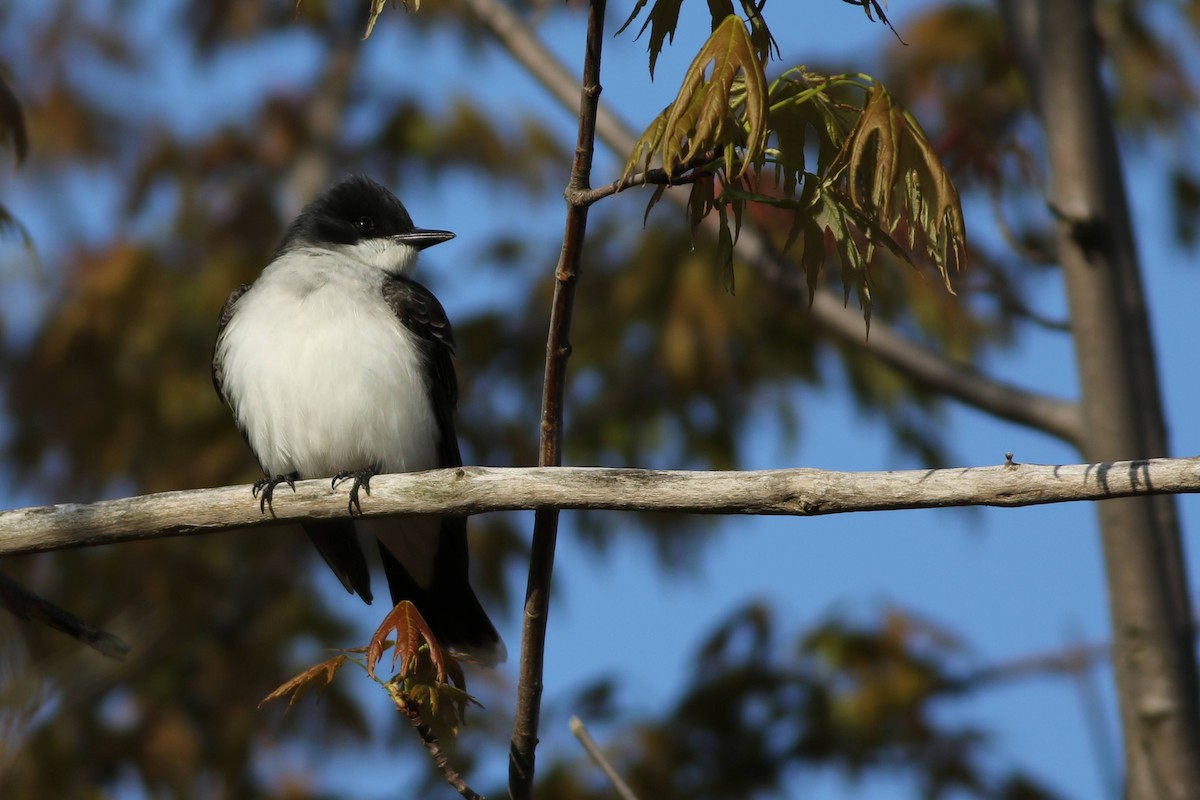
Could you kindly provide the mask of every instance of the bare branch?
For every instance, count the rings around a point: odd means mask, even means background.
[[[572,716],[569,721],[571,731],[581,744],[587,754],[605,774],[622,800],[638,800],[638,798],[624,781],[601,751],[587,730],[583,722],[576,716]]]
[[[602,187],[578,192],[568,199],[573,202],[589,206],[603,199],[626,189],[644,185],[680,186],[694,183],[698,180],[712,178],[707,174],[698,173],[693,170],[713,161],[719,155],[710,151],[699,155],[676,168],[678,174],[672,175],[660,168],[633,174]]]
[[[116,636],[96,627],[48,601],[27,589],[0,571],[0,603],[18,618],[41,623],[60,631],[94,649],[107,657],[120,661],[125,659],[129,651],[129,646]]]
[[[396,706],[406,717],[418,734],[424,746],[447,782],[466,800],[483,800],[483,797],[473,790],[453,767],[431,727],[424,722],[421,716],[419,703],[395,685],[388,683],[387,688]]]
[[[662,512],[812,516],[865,511],[972,506],[1012,507],[1123,497],[1200,492],[1200,457],[1065,465],[1009,464],[984,467],[872,472],[845,472],[803,468],[757,471],[702,471],[615,469],[590,467],[514,468],[469,467],[378,476],[372,480],[372,495],[363,502],[364,518],[409,514],[467,515],[508,510],[579,509]],[[246,528],[262,528],[346,517],[346,488],[330,489],[328,479],[297,481],[295,493],[275,497],[276,518],[260,513],[247,485],[171,492],[92,503],[35,507],[0,512],[0,556],[162,537],[194,535]]]

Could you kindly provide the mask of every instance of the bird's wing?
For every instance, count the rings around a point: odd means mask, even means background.
[[[453,416],[458,398],[458,384],[453,362],[455,345],[452,329],[442,306],[435,296],[422,285],[408,278],[394,276],[385,280],[382,294],[392,311],[405,327],[419,338],[423,354],[431,368],[431,379],[429,389],[439,435],[439,462],[442,467],[462,466]]]
[[[469,584],[469,555],[467,546],[466,517],[419,517],[371,521],[366,529],[378,538],[393,603],[412,599],[441,642],[488,666],[505,660],[504,645]],[[383,296],[394,314],[418,339],[431,373],[429,390],[439,435],[439,464],[444,467],[462,466],[453,417],[459,395],[453,362],[454,342],[451,326],[439,301],[429,290],[412,280],[397,276],[384,281]]]
[[[225,329],[233,315],[237,301],[251,288],[251,284],[243,284],[233,291],[229,296],[221,309],[216,338],[214,342],[212,365],[212,377],[214,386],[218,395],[226,405],[230,405],[229,399],[223,389],[223,369],[217,358],[217,354],[220,341]]]

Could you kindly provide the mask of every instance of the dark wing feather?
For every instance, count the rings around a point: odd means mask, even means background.
[[[349,520],[303,524],[302,528],[326,563],[350,594],[358,593],[367,604],[372,604],[373,596],[370,586],[370,571],[356,533],[354,523]]]
[[[403,554],[392,552],[380,542],[379,546],[393,601],[412,600],[442,643],[464,651],[487,665],[504,660],[504,645],[469,584],[469,558],[465,517],[442,517],[431,584],[423,587],[411,577],[402,560]],[[392,311],[405,327],[417,336],[431,375],[429,390],[439,434],[439,460],[442,467],[462,466],[453,417],[458,399],[458,384],[453,362],[455,345],[451,326],[440,303],[428,289],[411,279],[395,276],[385,280],[382,294]]]
[[[462,462],[453,418],[458,398],[458,384],[453,362],[455,346],[452,329],[442,306],[435,296],[422,285],[408,278],[393,276],[385,280],[383,290],[384,299],[402,324],[419,337],[423,355],[432,369],[430,390],[435,418],[439,429],[439,454],[441,467],[461,466]]]

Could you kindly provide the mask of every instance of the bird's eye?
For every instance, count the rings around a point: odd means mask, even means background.
[[[372,218],[364,216],[357,219],[354,224],[357,230],[362,233],[369,233],[373,231],[375,227],[375,224]]]

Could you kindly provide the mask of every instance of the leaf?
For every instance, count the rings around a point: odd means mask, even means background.
[[[736,65],[747,56],[756,64],[744,26],[735,18],[724,21],[693,63],[675,102],[660,115],[642,136],[626,169],[626,176],[639,162],[648,165],[657,154],[669,176],[683,167],[715,173],[713,182],[698,182],[695,175],[686,214],[693,231],[715,207],[722,216],[716,257],[727,284],[731,279],[732,249],[746,203],[761,203],[791,210],[793,217],[783,249],[799,244],[801,264],[811,294],[816,288],[821,268],[834,254],[840,264],[845,302],[852,292],[859,298],[868,327],[872,311],[871,267],[882,248],[909,265],[925,260],[937,269],[951,294],[951,274],[965,265],[965,228],[958,192],[919,125],[878,82],[863,74],[825,76],[798,68],[785,71],[764,94],[752,71],[741,72]],[[766,100],[766,121],[759,127],[756,102]],[[771,136],[759,146],[756,136]],[[712,78],[704,76],[711,64]]]
[[[372,638],[367,648],[367,671],[372,678],[385,686],[399,704],[406,698],[419,704],[428,710],[428,719],[435,720],[455,735],[465,719],[466,708],[470,704],[483,707],[476,699],[466,692],[466,680],[462,667],[452,655],[444,652],[433,637],[427,625],[410,601],[402,601],[389,614]],[[394,646],[393,669],[398,659],[402,669],[388,681],[381,681],[374,673],[374,668],[387,646]],[[394,631],[398,634],[395,643],[386,640],[387,634]]]
[[[694,235],[702,221],[714,208],[715,184],[711,178],[706,177],[693,183],[689,196],[687,207],[687,212],[690,229]]]
[[[460,666],[452,660],[449,664],[449,682],[437,679],[435,670],[429,658],[420,659],[419,668],[399,680],[394,679],[386,685],[390,688],[394,687],[393,698],[398,693],[428,709],[428,717],[446,728],[453,734],[457,734],[460,725],[465,722],[465,714],[469,704],[481,708],[482,704],[465,690],[465,677]]]
[[[656,63],[665,43],[673,42],[683,0],[656,0],[647,18],[637,35],[639,39],[648,27],[651,31],[648,46],[650,75],[653,80]],[[779,52],[778,46],[766,25],[761,12],[763,2],[756,4],[751,0],[739,0],[751,28],[751,39],[762,63],[766,63],[772,50]],[[736,14],[732,0],[707,0],[712,22],[712,30],[716,30],[725,19]],[[624,32],[638,16],[649,0],[638,0],[627,19],[618,30],[618,34]]]
[[[729,217],[726,207],[723,203],[717,207],[719,215],[719,228],[717,258],[724,281],[726,289],[731,295],[735,294],[735,289],[733,263],[733,248],[734,242],[731,234]]]
[[[298,699],[309,690],[315,687],[318,692],[330,686],[337,671],[348,658],[347,654],[341,654],[333,658],[315,665],[285,682],[265,697],[259,704],[259,708],[271,701],[290,694],[287,710],[289,711]]]
[[[656,187],[647,204],[643,218],[643,227],[647,224],[649,214],[652,209],[663,197],[667,188],[667,184],[661,184]]]
[[[875,21],[873,14],[877,14],[880,21],[888,27],[902,44],[906,44],[888,18],[877,0],[842,0],[848,4],[858,6],[863,8],[867,17],[871,22]]]
[[[649,26],[651,31],[648,45],[649,57],[649,71],[652,80],[656,63],[665,41],[673,41],[683,0],[656,0],[645,22],[639,31],[636,38],[640,38]],[[646,4],[648,0],[638,0],[629,17],[617,32],[619,34],[626,30]]]
[[[735,13],[732,0],[708,0],[708,5],[712,21],[712,28],[715,29],[722,20]]]
[[[848,153],[847,162],[850,197],[858,207],[871,209],[885,218],[890,216],[893,189],[898,168],[902,133],[905,126],[903,112],[896,108],[881,85],[876,84],[854,130],[847,139]],[[864,195],[864,188],[869,188],[869,193]]]
[[[447,673],[447,657],[431,630],[412,602],[405,600],[395,606],[384,619],[370,639],[367,652],[367,670],[370,677],[375,678],[375,668],[387,646],[393,646],[392,670],[400,663],[399,676],[403,677],[416,668],[422,640],[428,648],[429,657],[436,669],[437,681],[445,683]],[[388,635],[395,633],[395,642],[389,642]]]
[[[781,56],[778,44],[768,28],[762,13],[762,8],[765,4],[765,0],[760,0],[757,4],[752,0],[741,0],[742,8],[751,27],[751,39],[759,56],[759,60],[764,64],[769,60],[772,50],[777,57]]]
[[[752,164],[761,160],[767,139],[768,95],[764,69],[741,19],[732,14],[718,24],[689,67],[676,98],[650,125],[638,140],[627,164],[623,177],[629,177],[640,163],[648,168],[654,156],[658,156],[668,177],[693,166],[694,160],[708,158],[710,153],[724,152],[723,169],[734,170],[735,152],[741,161],[736,177],[741,178]]]
[[[838,250],[843,270],[848,267],[856,274],[852,281],[845,275],[844,287],[854,286],[869,320],[870,291],[865,267],[874,259],[876,245],[882,244],[900,259],[912,264],[918,254],[937,268],[948,291],[953,292],[949,273],[960,270],[965,262],[965,231],[959,195],[935,151],[914,119],[899,106],[880,83],[871,84],[855,125],[846,135],[835,158],[824,168],[822,192],[823,202],[839,224],[830,227],[838,239]],[[842,240],[839,225],[863,244],[861,250]],[[894,238],[903,231],[906,248]]]
[[[853,203],[889,233],[895,233],[902,227],[906,228],[908,250],[918,251],[937,268],[947,289],[953,293],[950,274],[961,270],[965,264],[965,227],[959,195],[937,154],[914,119],[898,106],[882,86],[876,85],[863,115],[831,171],[846,170],[846,178]],[[863,186],[873,186],[869,199],[861,194]]]

